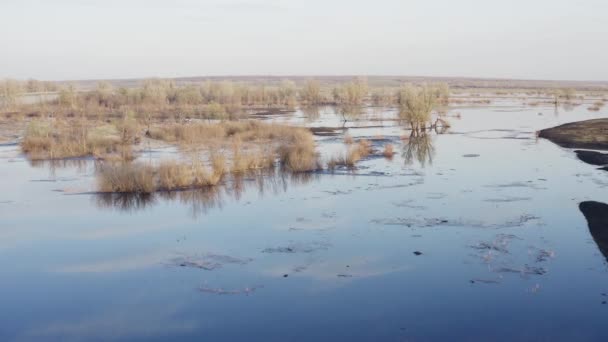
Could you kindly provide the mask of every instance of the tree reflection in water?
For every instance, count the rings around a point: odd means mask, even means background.
[[[343,123],[343,127],[346,126],[348,121],[355,121],[360,118],[363,114],[363,107],[360,105],[345,105],[347,104],[336,107],[336,114],[338,114],[342,117]]]
[[[306,119],[307,122],[312,122],[316,121],[320,118],[321,114],[319,106],[305,106],[307,107],[302,107],[301,110]]]
[[[431,166],[435,152],[435,150],[433,143],[433,138],[431,134],[424,131],[422,132],[412,131],[411,135],[407,138],[404,139],[404,143],[402,149],[402,156],[406,165],[410,165],[417,161],[423,168],[427,163]]]

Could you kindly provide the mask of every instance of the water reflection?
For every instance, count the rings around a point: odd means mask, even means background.
[[[351,121],[356,119],[362,116],[363,112],[363,107],[360,105],[341,105],[337,107],[336,108],[336,113],[340,115],[342,118],[345,125],[349,120]]]
[[[433,143],[433,138],[431,134],[426,132],[418,133],[413,131],[408,138],[404,139],[404,143],[402,149],[402,156],[406,165],[410,165],[417,161],[423,168],[427,163],[431,165],[435,153],[435,149]]]
[[[579,208],[585,217],[587,221],[590,232],[599,249],[608,262],[608,204],[592,201],[587,201],[579,204]]]
[[[124,193],[105,193],[97,194],[92,198],[99,208],[116,210],[128,213],[132,213],[150,208],[163,201],[170,202],[177,201],[183,205],[188,206],[191,216],[195,218],[205,214],[212,209],[221,209],[226,201],[232,200],[237,201],[241,200],[244,194],[253,189],[257,190],[258,195],[262,197],[266,194],[276,194],[287,191],[290,185],[304,185],[318,179],[319,175],[315,173],[294,173],[269,171],[267,170],[252,174],[232,176],[221,185],[199,189],[179,191],[165,191],[148,194]]]
[[[85,173],[92,159],[88,158],[68,158],[62,159],[40,160],[34,160],[27,158],[27,160],[32,167],[37,168],[48,168],[51,176],[55,176],[57,169],[65,169],[69,168],[76,169],[78,173]]]
[[[305,106],[307,107],[302,107],[301,110],[305,117],[307,122],[312,122],[316,121],[321,117],[320,112],[321,114],[320,107],[318,106]]]
[[[93,197],[98,207],[103,208],[115,208],[122,211],[128,212],[142,210],[155,204],[157,200],[156,196],[153,194],[120,193],[119,193],[100,193],[102,194],[97,194]]]

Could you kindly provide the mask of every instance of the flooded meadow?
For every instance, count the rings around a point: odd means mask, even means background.
[[[397,119],[396,109],[380,107],[342,108],[328,106],[254,115],[252,120],[308,127],[315,133],[316,149],[324,163],[349,149],[344,139],[368,140],[374,153],[362,157],[354,168],[343,165],[307,173],[262,172],[228,179],[219,187],[147,194],[95,193],[97,163],[89,158],[32,162],[23,155],[16,140],[0,145],[0,303],[0,341],[54,340],[61,341],[248,340],[252,336],[263,341],[358,340],[420,341],[608,340],[605,321],[608,316],[608,237],[604,223],[608,221],[608,172],[578,160],[574,151],[537,137],[538,130],[565,123],[606,116],[606,109],[590,111],[587,105],[557,106],[521,96],[494,97],[490,103],[450,105],[444,116],[451,126],[413,135]],[[149,164],[167,158],[179,158],[180,150],[172,145],[143,142],[137,160]],[[383,154],[388,143],[394,148]]]

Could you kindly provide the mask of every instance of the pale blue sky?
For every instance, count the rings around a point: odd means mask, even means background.
[[[544,79],[608,80],[608,0],[376,0],[372,1],[340,0],[0,0],[0,77],[58,79],[200,76],[209,75],[406,75],[491,77]]]

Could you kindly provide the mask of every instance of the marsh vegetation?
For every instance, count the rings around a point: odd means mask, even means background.
[[[485,311],[483,303],[498,299],[524,307],[527,322],[542,314],[537,293],[569,312],[572,303],[558,300],[565,289],[559,275],[568,272],[579,279],[592,278],[584,295],[568,297],[597,311],[587,315],[601,329],[603,266],[605,260],[585,228],[585,218],[573,198],[605,200],[605,163],[585,164],[572,153],[536,136],[535,130],[580,119],[598,119],[605,110],[586,110],[602,101],[602,92],[592,95],[578,90],[569,113],[564,97],[557,109],[545,88],[527,92],[519,89],[462,89],[450,83],[449,98],[438,83],[428,82],[381,84],[369,77],[362,101],[359,93],[365,82],[349,78],[340,83],[305,79],[295,80],[296,112],[290,112],[286,104],[242,106],[235,114],[216,97],[213,104],[190,103],[191,108],[215,107],[215,115],[179,113],[177,103],[123,105],[89,115],[83,99],[100,90],[113,95],[120,87],[116,84],[73,88],[73,96],[64,92],[61,102],[74,104],[74,112],[53,109],[63,106],[53,100],[42,103],[16,103],[2,115],[0,130],[8,143],[0,146],[0,172],[11,181],[4,182],[0,208],[5,225],[3,240],[9,274],[6,293],[15,293],[17,312],[21,302],[32,302],[49,323],[74,320],[72,308],[35,299],[41,283],[61,301],[101,298],[110,306],[92,308],[101,313],[101,330],[116,323],[104,321],[124,296],[127,304],[145,308],[134,313],[162,312],[178,302],[177,320],[193,319],[194,325],[206,326],[204,317],[231,317],[244,324],[256,315],[239,316],[234,309],[259,310],[257,297],[298,324],[302,311],[285,310],[284,298],[302,298],[316,307],[325,305],[329,314],[350,309],[342,304],[354,298],[369,300],[373,312],[396,312],[395,317],[382,315],[377,323],[399,332],[404,312],[410,312],[414,322],[439,292],[451,294],[447,300],[466,303],[471,309]],[[339,321],[344,324],[369,317],[356,313]],[[439,305],[437,317],[447,322],[454,318]],[[419,298],[399,295],[404,283]],[[64,294],[64,282],[84,289]],[[434,283],[438,269],[454,271]],[[199,85],[176,82],[175,88],[196,89]],[[308,333],[308,327],[295,325],[297,332]],[[579,253],[576,258],[563,257],[574,249]],[[143,285],[142,297],[130,295]],[[584,130],[603,127],[595,121]],[[513,317],[513,310],[506,310],[503,318]],[[266,87],[281,87],[281,79]],[[597,156],[577,153],[580,159]],[[19,318],[12,325],[24,327]],[[470,330],[480,327],[474,320]]]
[[[369,138],[355,139],[347,133],[343,136],[344,150],[325,159],[320,158],[314,134],[334,134],[362,117],[369,107],[394,108],[396,112],[394,119],[401,124],[405,137],[400,142],[406,164],[418,159],[423,164],[432,162],[432,134],[441,133],[451,127],[446,115],[449,106],[487,104],[490,98],[480,93],[453,89],[445,82],[392,84],[371,82],[363,76],[335,82],[322,81],[310,78],[293,81],[285,79],[269,83],[250,83],[242,81],[216,80],[180,82],[164,79],[143,80],[137,86],[125,87],[104,80],[84,89],[69,83],[57,84],[49,82],[6,80],[0,84],[3,121],[26,123],[19,146],[31,161],[92,158],[98,161],[98,191],[103,192],[120,192],[151,193],[157,191],[172,191],[217,186],[228,176],[250,174],[263,170],[293,173],[311,173],[325,168],[332,171],[341,167],[355,171],[359,162],[373,155],[393,159],[396,141],[390,141],[374,146]],[[299,108],[311,121],[320,116],[319,106],[331,106],[342,119],[342,126],[334,128],[316,127],[309,129],[300,124],[281,124],[264,122],[274,115],[288,113]],[[153,163],[140,160],[141,153],[150,143],[176,146],[180,157]],[[553,88],[528,91],[529,96],[545,96],[546,101],[574,103],[579,97],[573,88]],[[19,102],[20,96],[29,92],[56,93],[56,98],[25,103]],[[492,94],[499,97],[516,96],[521,90],[495,90]],[[600,99],[593,102],[589,110],[600,110],[606,103]]]

